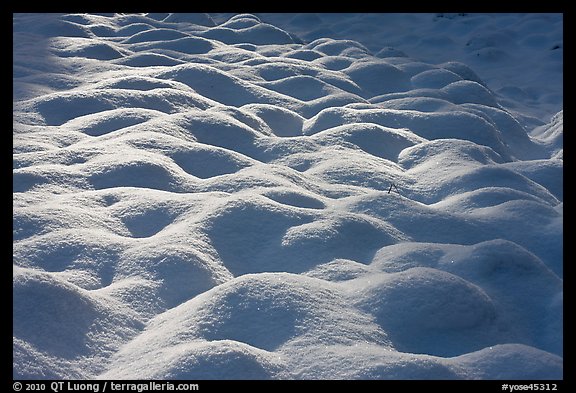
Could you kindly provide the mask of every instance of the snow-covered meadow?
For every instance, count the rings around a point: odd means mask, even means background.
[[[563,18],[561,14],[112,14],[13,14],[13,378],[24,379],[563,379],[563,115],[562,110]]]

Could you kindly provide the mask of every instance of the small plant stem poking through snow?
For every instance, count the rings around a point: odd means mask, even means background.
[[[393,187],[398,193],[399,195],[400,193],[400,192],[397,187],[394,183],[391,183],[388,191],[388,195],[391,191]]]

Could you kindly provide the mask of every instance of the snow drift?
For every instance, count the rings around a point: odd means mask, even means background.
[[[311,14],[290,19],[293,30],[281,26],[280,16],[167,14],[132,15],[14,14],[13,247],[13,378],[216,379],[561,379],[563,374],[562,301],[563,169],[561,105],[553,118],[546,118],[525,99],[512,110],[513,91],[505,86],[496,92],[469,67],[453,59],[417,60],[392,47],[377,49],[351,39],[333,38],[337,23],[323,36],[303,29],[322,17]],[[498,46],[501,38],[482,36],[468,43],[474,51]],[[422,14],[416,18],[444,24],[457,17]],[[508,55],[490,49],[491,64]]]

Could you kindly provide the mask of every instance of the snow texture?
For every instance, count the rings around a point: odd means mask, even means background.
[[[229,14],[13,14],[13,379],[563,379],[563,202],[562,15],[552,14]]]

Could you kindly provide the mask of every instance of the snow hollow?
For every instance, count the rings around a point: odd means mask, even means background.
[[[552,14],[212,14],[13,14],[13,379],[563,379],[563,208],[562,15]]]

